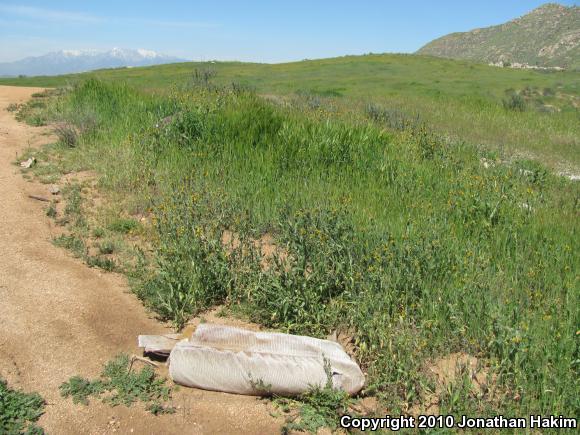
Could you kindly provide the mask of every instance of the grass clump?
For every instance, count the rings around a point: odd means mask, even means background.
[[[86,253],[86,245],[82,239],[72,234],[67,235],[62,235],[57,237],[52,241],[55,245],[66,249],[72,252],[76,257],[83,258]]]
[[[105,236],[105,231],[103,228],[99,227],[92,229],[92,236],[98,239],[99,239]]]
[[[108,272],[112,272],[118,269],[116,262],[112,259],[99,256],[86,256],[85,259],[86,264],[90,267],[95,267],[99,268]]]
[[[35,393],[29,394],[14,390],[9,388],[5,380],[0,379],[0,432],[9,435],[24,434],[39,435],[44,433],[43,429],[35,424],[44,412],[45,402],[39,394]]]
[[[130,406],[138,402],[144,403],[149,411],[155,414],[175,412],[174,408],[164,404],[170,397],[171,389],[165,385],[166,379],[157,377],[151,366],[146,366],[139,370],[133,370],[133,362],[127,355],[121,354],[106,364],[100,378],[92,381],[78,376],[74,376],[60,386],[61,397],[72,397],[73,403],[88,405],[91,397],[99,399],[113,406],[123,405]]]
[[[527,104],[525,99],[521,95],[513,93],[506,99],[502,100],[503,107],[507,110],[522,112],[526,110]]]
[[[76,146],[78,142],[78,134],[75,128],[70,124],[66,123],[62,123],[55,126],[54,130],[59,139],[60,143],[71,148]]]
[[[50,217],[50,218],[54,219],[56,218],[58,213],[57,212],[56,205],[54,201],[51,201],[50,205],[46,208],[46,216]]]
[[[108,228],[112,231],[123,234],[127,234],[134,230],[139,226],[138,222],[133,219],[121,218],[117,218],[109,224]]]
[[[482,151],[470,144],[452,141],[422,122],[416,126],[412,115],[384,113],[380,106],[361,116],[342,116],[322,106],[314,108],[272,105],[250,92],[236,88],[199,85],[165,96],[142,94],[123,85],[110,85],[90,80],[60,99],[65,114],[91,110],[98,126],[90,133],[82,133],[79,146],[62,151],[102,173],[105,188],[142,201],[140,207],[151,215],[150,239],[155,263],[135,277],[137,294],[163,317],[182,327],[189,317],[214,304],[223,304],[259,323],[285,331],[323,337],[333,330],[348,331],[357,359],[368,374],[368,393],[378,396],[393,414],[419,404],[426,388],[424,364],[436,355],[460,351],[484,359],[497,379],[498,400],[489,401],[490,412],[521,416],[533,413],[575,414],[577,408],[576,373],[577,309],[577,266],[580,262],[574,238],[578,231],[578,185],[551,175],[542,165],[525,160],[481,165]],[[533,115],[506,111],[496,102],[492,112],[504,121]],[[457,403],[446,399],[446,405],[459,410]]]
[[[67,202],[64,211],[65,215],[71,217],[78,217],[81,213],[82,198],[80,185],[74,184],[67,190],[66,195]]]
[[[6,111],[13,113],[18,111],[20,107],[20,105],[16,103],[11,103],[6,107]]]
[[[104,241],[98,244],[98,249],[100,254],[105,255],[112,254],[115,250],[115,244],[111,241]]]

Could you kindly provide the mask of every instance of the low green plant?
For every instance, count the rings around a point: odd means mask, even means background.
[[[124,234],[126,234],[134,230],[139,226],[138,222],[133,219],[127,218],[117,218],[111,222],[107,227],[112,231]]]
[[[78,376],[73,376],[59,387],[60,391],[62,397],[72,397],[73,403],[78,404],[89,405],[89,398],[93,396],[97,397],[106,391],[106,385],[104,381],[100,380],[91,381],[85,378]]]
[[[503,107],[507,110],[522,112],[526,110],[527,104],[525,98],[518,94],[514,93],[502,101]]]
[[[56,204],[53,202],[52,201],[48,207],[47,207],[46,211],[46,215],[51,218],[55,219],[57,217],[57,213]]]
[[[347,393],[340,389],[334,388],[332,378],[332,369],[328,360],[324,359],[324,367],[327,378],[327,383],[323,386],[316,386],[311,388],[296,399],[291,399],[278,397],[274,399],[274,403],[284,411],[298,410],[298,412],[289,416],[282,430],[283,433],[289,433],[292,431],[305,431],[314,434],[321,428],[327,427],[333,430],[337,430],[339,417],[347,413],[352,400]]]
[[[64,192],[66,199],[66,205],[64,210],[64,214],[69,217],[74,216],[79,216],[81,213],[82,200],[81,187],[77,184],[73,184]]]
[[[112,254],[115,250],[115,243],[109,240],[108,241],[104,241],[98,244],[98,249],[100,254],[105,255]],[[94,230],[93,233],[94,235]]]
[[[61,397],[72,397],[73,403],[88,405],[91,396],[113,406],[123,405],[130,406],[139,401],[144,403],[149,411],[155,414],[175,412],[174,408],[163,403],[170,399],[171,388],[165,385],[166,379],[157,377],[152,367],[146,366],[139,370],[133,370],[134,361],[124,354],[120,354],[105,365],[100,378],[92,381],[78,376],[74,376],[60,386]]]
[[[6,381],[0,379],[0,433],[8,435],[26,434],[35,435],[40,435],[44,433],[43,429],[35,424],[44,412],[45,402],[43,398],[37,393],[25,393],[9,388]]]
[[[70,124],[66,123],[60,123],[55,126],[54,130],[59,139],[60,143],[71,148],[77,146],[78,142],[78,134],[74,126]]]
[[[99,227],[92,229],[92,234],[95,238],[99,239],[105,236],[105,231],[103,228]]]
[[[35,113],[28,116],[27,116],[26,120],[29,125],[37,127],[46,126],[47,122],[46,118],[42,115],[37,113]]]
[[[84,241],[80,238],[71,233],[67,235],[63,235],[56,237],[53,241],[56,246],[62,247],[69,250],[77,257],[84,257],[86,251],[86,247]]]
[[[112,259],[99,256],[86,256],[85,259],[86,264],[90,267],[96,267],[109,272],[114,272],[117,268],[117,263]]]
[[[385,125],[389,128],[401,131],[408,130],[414,130],[420,128],[422,124],[419,114],[412,116],[398,109],[394,109],[383,107],[375,103],[367,104],[365,112],[367,117],[373,121],[379,124]]]
[[[426,387],[424,364],[435,355],[463,351],[489,362],[501,391],[517,391],[522,399],[516,402],[485,400],[491,412],[518,415],[541,413],[573,414],[577,408],[576,314],[578,249],[574,249],[574,236],[578,231],[578,185],[549,173],[544,166],[495,157],[492,164],[482,165],[481,157],[490,157],[476,146],[451,139],[426,121],[418,128],[398,128],[395,114],[389,123],[354,111],[338,112],[319,95],[320,106],[271,104],[243,89],[221,86],[195,86],[165,95],[143,94],[121,84],[109,85],[91,79],[60,99],[59,107],[72,114],[90,112],[96,121],[91,133],[83,132],[77,148],[62,148],[62,153],[82,166],[102,173],[103,186],[149,216],[140,233],[153,250],[151,261],[132,276],[137,294],[162,317],[180,327],[193,315],[218,303],[261,324],[285,331],[324,337],[333,330],[346,331],[358,362],[368,374],[366,392],[378,396],[391,412],[403,412],[420,403]],[[552,121],[570,116],[542,117],[530,110],[520,114],[500,108],[501,96],[489,103],[473,97],[450,107],[442,95],[429,113],[421,110],[421,117],[464,115],[458,108],[468,107],[499,124],[539,122],[549,138],[565,132],[574,144],[574,126],[568,123],[550,131]],[[448,403],[451,410],[479,405],[466,394],[454,392]],[[478,135],[479,118],[472,118],[469,139]],[[133,215],[134,209],[123,210],[124,203],[115,208],[116,215]],[[392,104],[404,113],[415,113],[411,106]],[[514,131],[508,125],[501,134]]]

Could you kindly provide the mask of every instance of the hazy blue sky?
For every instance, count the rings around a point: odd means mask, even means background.
[[[109,0],[91,1],[10,1],[0,0],[0,61],[8,61],[61,49],[109,49],[113,47],[150,49],[195,60],[211,59],[274,62],[373,52],[412,52],[430,40],[447,33],[498,24],[521,15],[545,2],[540,0],[416,0],[396,1],[344,0],[243,1],[197,0],[183,1],[160,0],[152,1]],[[565,5],[578,5],[578,1],[560,1]]]

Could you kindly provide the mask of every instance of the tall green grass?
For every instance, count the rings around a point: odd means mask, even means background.
[[[162,316],[181,325],[187,318],[214,304],[223,304],[261,324],[295,333],[323,336],[337,329],[351,334],[358,359],[369,373],[367,392],[381,396],[392,411],[420,403],[428,386],[424,370],[426,362],[458,350],[479,356],[497,376],[494,389],[477,396],[466,390],[454,412],[467,409],[479,413],[522,415],[530,413],[578,415],[578,391],[579,307],[578,185],[554,176],[539,164],[526,160],[483,167],[482,154],[475,146],[448,140],[419,121],[388,126],[380,115],[349,117],[309,108],[309,104],[280,107],[238,87],[198,86],[161,96],[140,93],[128,87],[89,80],[53,103],[51,117],[72,121],[82,133],[77,147],[67,149],[65,158],[101,173],[101,186],[128,200],[139,212],[153,214],[155,267],[143,269],[134,290]],[[273,255],[266,261],[259,243],[267,235],[273,239]],[[224,231],[233,234],[234,243],[224,244]]]
[[[185,86],[203,77],[195,76],[194,71],[210,70],[218,74],[213,80],[222,85],[228,85],[233,82],[255,89],[260,94],[292,98],[298,94],[312,96],[312,102],[330,100],[337,111],[351,111],[358,107],[365,107],[370,101],[390,109],[403,111],[410,115],[418,113],[431,129],[457,140],[464,140],[511,154],[517,151],[521,155],[533,157],[554,167],[580,167],[579,139],[580,75],[573,71],[547,73],[536,71],[492,67],[467,61],[461,61],[414,55],[381,54],[377,55],[351,56],[271,65],[239,62],[186,63],[140,68],[121,68],[67,76],[0,79],[0,84],[12,84],[29,86],[59,86],[81,82],[91,77],[110,82],[123,82],[152,93],[169,94],[174,83]],[[505,110],[503,101],[515,94],[524,99],[526,111]]]

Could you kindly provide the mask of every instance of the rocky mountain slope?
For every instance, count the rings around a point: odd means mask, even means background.
[[[459,33],[453,33],[434,40],[418,50],[417,54],[424,54],[450,58],[469,59],[483,62],[511,64],[517,63],[543,67],[562,67],[568,69],[580,69],[580,6],[567,7],[554,3],[548,3],[521,17],[500,25]]]

